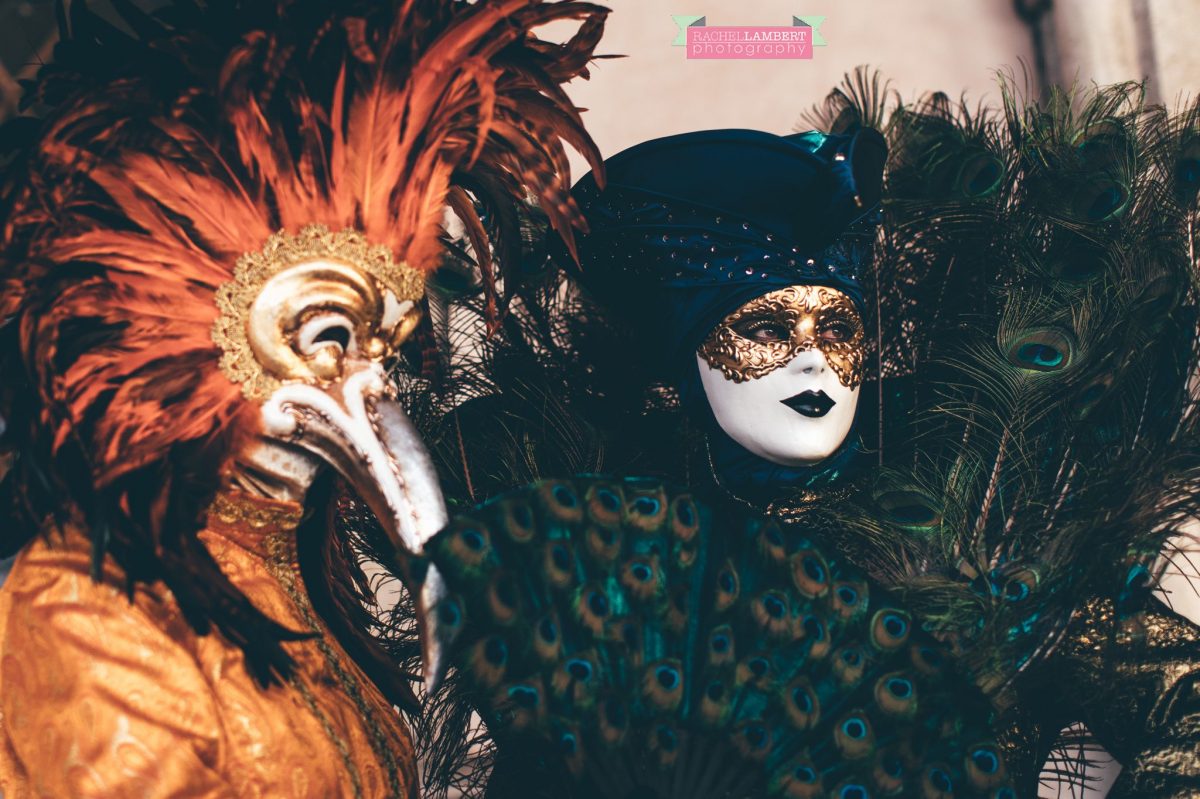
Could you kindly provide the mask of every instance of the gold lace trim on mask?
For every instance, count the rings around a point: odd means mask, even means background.
[[[281,230],[269,237],[261,251],[245,253],[238,259],[232,279],[220,286],[215,296],[219,315],[212,331],[212,339],[223,351],[219,366],[229,379],[243,386],[243,394],[249,399],[264,399],[282,384],[280,379],[264,370],[251,345],[248,332],[252,306],[271,278],[291,267],[308,262],[329,261],[349,267],[374,281],[380,288],[390,290],[398,301],[418,300],[424,295],[424,275],[404,262],[396,262],[389,247],[370,243],[362,233],[351,229],[335,232],[322,225],[313,224],[293,235]]]
[[[833,288],[809,285],[784,287],[751,300],[728,316],[712,330],[697,352],[711,368],[720,370],[726,379],[739,383],[762,377],[784,366],[800,353],[812,349],[820,350],[842,385],[854,390],[862,384],[865,355],[863,321],[849,296]],[[786,340],[760,342],[743,336],[736,329],[738,325],[753,320],[774,323],[791,332]],[[844,324],[851,333],[845,341],[830,341],[820,335],[824,327],[836,323]]]

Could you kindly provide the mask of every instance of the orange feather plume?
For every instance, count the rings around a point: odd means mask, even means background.
[[[271,232],[319,223],[335,230],[353,227],[421,271],[439,266],[443,209],[459,181],[503,188],[513,203],[535,195],[567,242],[581,218],[571,199],[564,143],[579,149],[597,169],[600,158],[560,83],[585,74],[607,10],[585,2],[415,0],[177,1],[151,16],[123,1],[115,3],[135,37],[93,15],[85,2],[73,2],[61,44],[26,99],[32,112],[9,124],[8,139],[21,138],[3,197],[3,252],[0,256],[0,366],[20,365],[32,389],[4,414],[29,455],[21,485],[31,496],[40,480],[50,488],[43,509],[68,500],[96,522],[97,536],[136,578],[164,577],[198,624],[240,605],[193,538],[198,518],[246,401],[217,367],[221,353],[211,339],[217,287],[231,278],[238,256],[260,249]],[[533,28],[561,18],[582,21],[578,34],[562,45],[537,40]],[[450,200],[459,214],[475,212],[458,190]]]

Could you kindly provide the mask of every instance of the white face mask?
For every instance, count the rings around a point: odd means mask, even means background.
[[[863,330],[861,318],[846,294],[828,287],[791,286],[752,300],[727,317],[711,334],[697,352],[697,363],[705,393],[718,424],[731,439],[753,454],[779,465],[796,466],[819,463],[842,446],[854,421],[863,368]]]

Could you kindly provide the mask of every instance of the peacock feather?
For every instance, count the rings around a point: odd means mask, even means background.
[[[826,556],[806,530],[714,509],[656,480],[581,478],[545,481],[500,496],[456,518],[428,549],[451,591],[438,610],[466,690],[498,743],[497,774],[513,768],[514,757],[527,787],[560,780],[570,795],[621,797],[728,797],[1013,796],[988,724],[989,708],[942,646],[920,630],[910,613],[843,563]]]
[[[997,696],[1021,671],[1052,650],[1075,607],[1087,596],[1111,596],[1127,609],[1139,607],[1152,580],[1149,564],[1195,503],[1197,434],[1188,378],[1197,364],[1194,303],[1194,172],[1189,156],[1195,111],[1176,116],[1145,103],[1140,84],[1052,92],[1043,102],[1027,102],[1009,81],[1002,81],[1002,108],[972,110],[937,93],[910,105],[896,104],[886,116],[891,149],[884,214],[874,278],[877,421],[867,433],[878,466],[866,479],[858,506],[845,517],[863,564],[877,578],[898,588],[923,618],[961,645],[985,688]],[[861,94],[843,89],[824,110],[848,117],[881,112],[861,109]]]

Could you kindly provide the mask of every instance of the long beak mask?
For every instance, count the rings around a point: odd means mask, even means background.
[[[243,256],[233,279],[217,294],[221,313],[213,337],[225,349],[221,368],[241,385],[247,398],[261,402],[261,436],[242,457],[241,468],[254,471],[257,485],[291,485],[302,494],[322,464],[333,467],[365,499],[399,553],[420,559],[426,542],[447,524],[447,514],[432,460],[386,378],[385,364],[414,329],[421,315],[416,304],[423,290],[420,274],[392,261],[386,248],[373,247],[354,231],[334,233],[315,225],[294,236],[275,234],[263,252]],[[445,663],[433,610],[444,593],[442,578],[431,564],[425,568],[417,594],[426,687],[433,691],[444,673]]]

